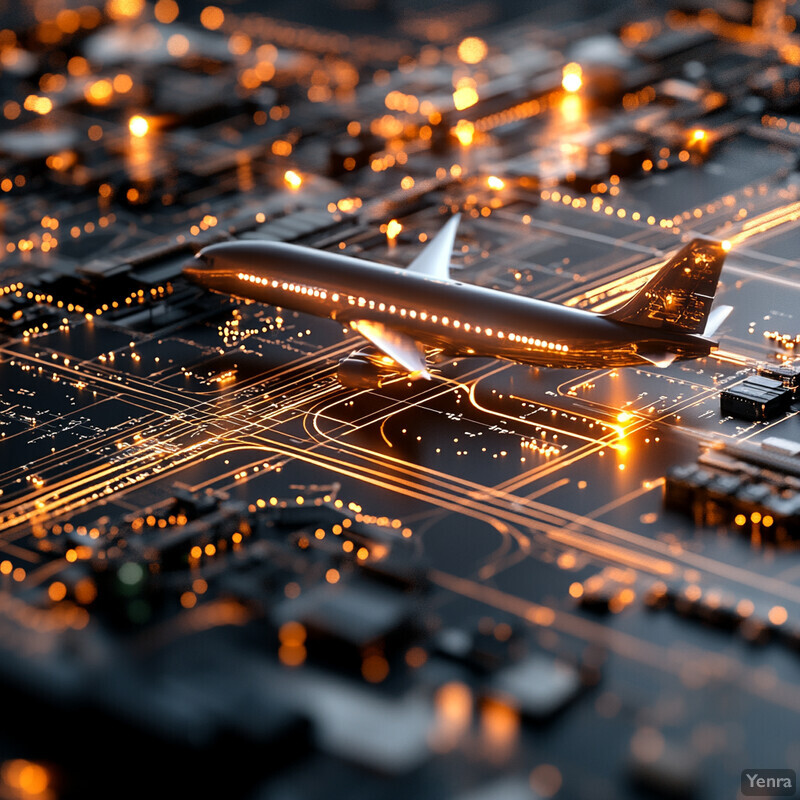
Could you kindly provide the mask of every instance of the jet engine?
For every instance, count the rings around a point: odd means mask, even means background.
[[[372,389],[380,387],[385,380],[398,374],[397,366],[395,362],[375,348],[368,347],[354,352],[339,362],[337,373],[337,379],[344,386],[357,389]]]

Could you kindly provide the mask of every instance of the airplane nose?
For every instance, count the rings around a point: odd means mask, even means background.
[[[201,283],[213,264],[213,260],[206,251],[207,248],[194,255],[195,262],[183,268],[182,273],[190,282]]]

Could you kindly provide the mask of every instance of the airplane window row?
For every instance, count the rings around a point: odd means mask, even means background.
[[[533,346],[533,347],[561,352],[568,352],[568,346],[533,337],[510,333],[506,335],[503,331],[495,331],[491,328],[471,325],[456,319],[452,320],[446,316],[430,315],[425,311],[418,312],[413,309],[398,308],[394,305],[387,306],[384,302],[377,303],[363,297],[347,296],[348,305],[384,311],[413,319],[418,319],[456,328],[463,328],[467,332],[474,330],[478,335],[482,332],[487,336],[502,339],[507,338],[511,341]],[[278,281],[243,273],[238,273],[238,279],[265,286],[270,285],[274,288],[280,287],[284,290],[319,298],[323,300],[327,299],[327,291],[291,283]],[[340,297],[337,292],[331,295],[332,302],[338,302]]]

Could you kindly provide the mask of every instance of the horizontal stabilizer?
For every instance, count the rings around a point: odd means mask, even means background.
[[[455,214],[417,256],[408,267],[409,271],[414,272],[445,281],[450,280],[450,262],[456,234],[461,214]]]
[[[421,345],[406,334],[395,330],[379,322],[371,320],[352,320],[349,325],[377,348],[388,356],[406,371],[415,377],[420,377],[430,380],[431,376],[428,371],[424,351]]]
[[[715,308],[710,313],[706,327],[703,334],[704,338],[711,338],[725,321],[733,310],[733,306],[723,305]]]
[[[659,368],[664,368],[672,364],[677,357],[676,353],[667,352],[655,353],[646,353],[638,352],[639,356],[653,365]]]

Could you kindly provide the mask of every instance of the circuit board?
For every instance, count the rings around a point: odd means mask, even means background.
[[[800,761],[800,388],[800,257],[800,40],[793,3],[515,3],[240,2],[217,7],[175,0],[74,3],[0,2],[0,389],[0,794],[13,798],[147,795],[178,785],[182,794],[275,800],[454,798],[458,800],[740,798],[744,770],[796,769]],[[459,281],[602,313],[621,306],[686,242],[696,237],[730,242],[716,301],[733,306],[712,356],[666,366],[592,370],[551,369],[429,352],[433,380],[393,379],[370,391],[339,384],[336,365],[365,342],[337,322],[206,292],[181,275],[202,246],[234,239],[288,242],[405,268],[456,212],[462,215],[450,268]],[[767,374],[780,409],[728,414],[721,397]]]

